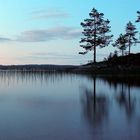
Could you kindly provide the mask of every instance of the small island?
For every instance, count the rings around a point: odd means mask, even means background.
[[[118,74],[122,73],[133,74],[139,74],[140,72],[140,61],[139,63],[140,57],[140,53],[136,53],[136,54],[131,53],[131,47],[136,45],[140,43],[138,35],[139,32],[137,30],[135,25],[130,21],[126,24],[125,29],[125,33],[121,33],[118,38],[114,41],[113,37],[115,37],[111,34],[111,29],[110,22],[107,18],[107,20],[104,19],[104,14],[99,12],[98,11],[97,9],[93,8],[91,12],[89,14],[89,18],[85,19],[81,24],[83,28],[83,32],[82,32],[84,37],[80,40],[81,45],[80,46],[86,51],[78,53],[83,55],[87,54],[89,51],[93,51],[93,62],[84,65],[79,67],[75,71],[91,73],[95,74],[97,73],[102,74],[100,73],[110,74],[114,74],[112,73]],[[111,44],[114,48],[118,48],[114,52],[109,54],[109,56],[102,61],[100,62],[96,62],[97,48],[102,48],[111,46],[109,45]],[[140,13],[138,10],[137,12],[138,16],[134,23],[136,23],[140,22]]]
[[[103,61],[94,63],[90,63],[80,66],[72,71],[79,72],[95,74],[140,74],[140,53],[136,53],[138,54],[132,54],[124,56],[120,56],[114,55],[113,56],[108,58],[108,60]]]

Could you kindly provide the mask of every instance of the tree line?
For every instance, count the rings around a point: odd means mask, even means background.
[[[84,21],[80,23],[83,28],[83,33],[82,31],[83,37],[80,41],[81,45],[79,46],[81,47],[86,51],[82,52],[79,52],[79,54],[83,54],[83,55],[89,52],[89,51],[93,51],[93,62],[96,63],[96,52],[97,47],[103,48],[110,45],[110,44],[112,41],[113,43],[111,45],[121,51],[121,55],[124,56],[125,54],[126,49],[128,48],[128,54],[129,56],[131,52],[131,48],[133,45],[137,45],[140,41],[137,37],[138,32],[135,25],[130,21],[126,24],[125,29],[125,33],[121,33],[118,38],[113,42],[113,40],[113,36],[111,33],[111,29],[110,22],[108,19],[104,19],[104,14],[99,12],[98,11],[97,9],[93,8],[91,12],[89,14],[89,18],[84,19]],[[140,11],[137,11],[137,18],[135,22],[135,23],[140,22]],[[115,51],[116,56],[118,52],[119,51]]]

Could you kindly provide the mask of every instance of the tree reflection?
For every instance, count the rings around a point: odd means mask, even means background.
[[[45,83],[45,84],[49,82],[53,83],[61,80],[64,79],[67,74],[67,73],[58,72],[54,72],[38,71],[20,71],[12,70],[14,71],[6,70],[8,71],[4,70],[6,71],[0,71],[0,83],[3,84],[7,84],[9,86],[11,84],[17,84],[24,83],[28,84],[29,83],[36,84],[40,83],[41,84]]]
[[[93,90],[91,90],[86,87],[82,87],[82,93],[83,91],[82,101],[81,99],[82,103],[83,109],[85,116],[90,123],[91,124],[95,126],[96,126],[100,125],[107,116],[108,112],[108,101],[105,95],[100,93],[97,93],[96,88],[96,77],[94,77],[93,80]]]
[[[118,105],[125,110],[125,113],[126,115],[129,119],[132,118],[135,113],[136,105],[136,97],[135,99],[134,94],[131,94],[131,89],[135,87],[140,87],[140,76],[124,75],[125,76],[117,75],[119,76],[115,75],[117,76],[105,76],[100,79],[104,79],[102,80],[107,81],[109,85],[112,85],[110,86],[114,87],[115,93],[118,95],[115,95],[115,100],[116,100]],[[119,89],[119,93],[116,92],[118,92],[116,87],[120,88]]]
[[[116,100],[120,107],[123,107],[125,110],[127,117],[130,118],[132,117],[135,111],[135,99],[133,98],[131,98],[131,88],[129,83],[127,86],[122,83],[121,86],[119,93],[119,94],[120,95],[116,96]]]
[[[117,78],[106,77],[104,76],[103,78],[89,77],[93,84],[92,85],[92,89],[89,85],[85,84],[81,89],[82,91],[81,102],[82,100],[82,108],[85,116],[89,123],[95,126],[99,126],[106,122],[105,119],[108,119],[109,111],[109,107],[110,109],[113,107],[114,109],[119,107],[119,108],[123,109],[124,114],[125,114],[128,119],[128,120],[134,118],[136,107],[136,101],[135,94],[132,94],[132,87],[136,86],[137,88],[139,84],[139,80],[138,82],[136,81],[140,78],[135,78],[138,79],[134,81],[133,77],[128,77],[128,79],[127,81],[127,77],[115,77]],[[107,91],[103,90],[104,92],[99,92],[99,89],[104,87],[106,85],[104,85],[97,83],[98,80],[105,81],[103,82],[104,84],[107,82],[109,87],[111,87],[110,89],[111,91],[107,93],[106,92]],[[110,107],[109,101],[113,101],[112,102],[114,106],[111,106]],[[97,89],[97,86],[101,87]],[[111,111],[110,114],[112,113]]]

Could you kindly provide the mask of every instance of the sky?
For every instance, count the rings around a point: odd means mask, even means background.
[[[79,43],[83,30],[80,24],[84,19],[89,17],[89,12],[93,9],[91,8],[96,8],[100,12],[104,12],[104,18],[110,20],[111,30],[115,40],[119,34],[125,32],[125,27],[128,22],[131,21],[135,24],[138,30],[140,30],[140,24],[136,24],[134,23],[137,17],[136,11],[140,9],[140,0],[119,0],[115,1],[109,0],[0,0],[0,64],[5,65],[30,64],[40,64],[77,65],[86,63],[93,59],[93,52],[83,56],[78,54],[79,52],[83,51]],[[114,48],[111,45],[107,47],[102,49],[97,49],[97,59],[98,61],[102,60],[109,55],[110,51],[114,52]],[[133,53],[140,51],[139,44],[136,48],[135,45],[132,49]]]

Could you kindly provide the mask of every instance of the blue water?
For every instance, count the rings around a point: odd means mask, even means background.
[[[33,72],[16,72],[4,71],[0,73],[0,140],[70,140],[125,140],[139,140],[140,138],[140,87],[138,82],[129,82],[129,80],[124,81],[118,80],[115,81],[111,78],[98,76],[94,77],[87,75],[83,75],[55,73]],[[131,81],[135,80],[133,78]]]

